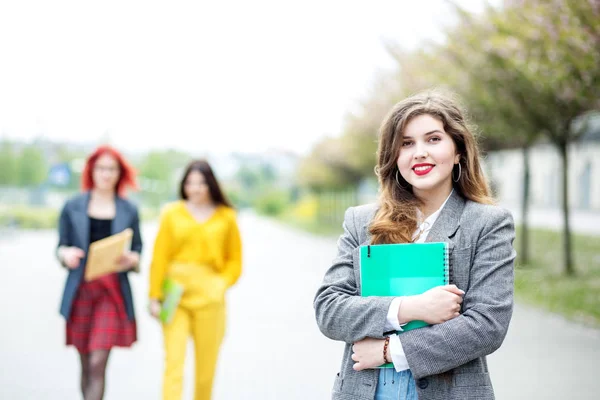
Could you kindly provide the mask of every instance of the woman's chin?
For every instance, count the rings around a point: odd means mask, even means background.
[[[207,203],[207,201],[204,197],[198,196],[190,196],[188,199],[190,203],[195,204],[203,204]]]
[[[106,191],[111,191],[115,189],[113,184],[108,184],[100,183],[102,184],[95,185],[95,189],[101,191],[105,192]]]

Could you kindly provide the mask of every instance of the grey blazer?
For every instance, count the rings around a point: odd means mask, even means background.
[[[61,246],[75,246],[85,251],[86,255],[81,261],[79,267],[74,269],[69,269],[60,308],[61,315],[68,320],[71,312],[71,308],[79,287],[83,278],[90,241],[90,219],[87,212],[90,196],[89,191],[75,196],[67,201],[61,212],[58,227],[59,239],[57,248]],[[134,204],[120,197],[115,197],[116,214],[111,227],[111,234],[119,233],[129,227],[133,230],[131,250],[141,253],[142,243],[140,232],[138,210]],[[119,279],[128,319],[135,320],[132,292],[128,278],[128,272],[119,272]]]
[[[509,212],[496,206],[485,205],[466,200],[454,191],[430,231],[426,241],[431,242],[444,241],[449,243],[454,283],[465,292],[460,316],[444,323],[405,332],[399,336],[417,386],[419,400],[438,400],[493,399],[494,395],[485,357],[500,347],[506,335],[513,309],[514,261],[516,254],[512,244],[515,235],[513,218]],[[332,400],[374,400],[379,370],[353,371],[352,343],[368,337],[383,338],[387,313],[393,297],[360,297],[359,246],[370,244],[368,227],[377,209],[375,203],[347,209],[344,220],[344,232],[338,241],[338,253],[315,296],[314,304],[318,326],[326,337],[346,343],[341,369],[335,378]]]

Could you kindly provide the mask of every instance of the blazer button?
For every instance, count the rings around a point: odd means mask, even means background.
[[[422,378],[417,381],[417,384],[420,389],[426,389],[428,387],[429,383],[427,378]]]

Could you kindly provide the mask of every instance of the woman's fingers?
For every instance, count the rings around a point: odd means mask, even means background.
[[[161,306],[159,302],[154,300],[150,303],[149,307],[149,311],[150,313],[153,317],[158,319],[159,318]]]
[[[65,264],[66,264],[68,268],[73,269],[78,267],[79,266],[80,258],[75,256],[70,256],[65,258]]]
[[[83,258],[85,256],[85,252],[81,249],[76,247],[73,247],[73,249],[75,256],[80,257],[78,258]]]
[[[456,285],[452,284],[450,285],[441,286],[441,288],[447,291],[455,294],[459,296],[465,295],[464,294],[465,292],[457,287]]]
[[[85,252],[81,249],[76,247],[70,247],[65,250],[63,258],[64,263],[68,268],[73,269],[78,267],[81,259],[85,256]]]

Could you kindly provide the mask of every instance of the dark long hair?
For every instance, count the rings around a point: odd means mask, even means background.
[[[190,162],[186,168],[180,183],[179,195],[181,199],[187,200],[184,188],[187,178],[192,171],[198,171],[203,175],[209,188],[211,199],[217,205],[222,205],[233,208],[230,202],[222,191],[210,165],[206,160],[195,160]]]

